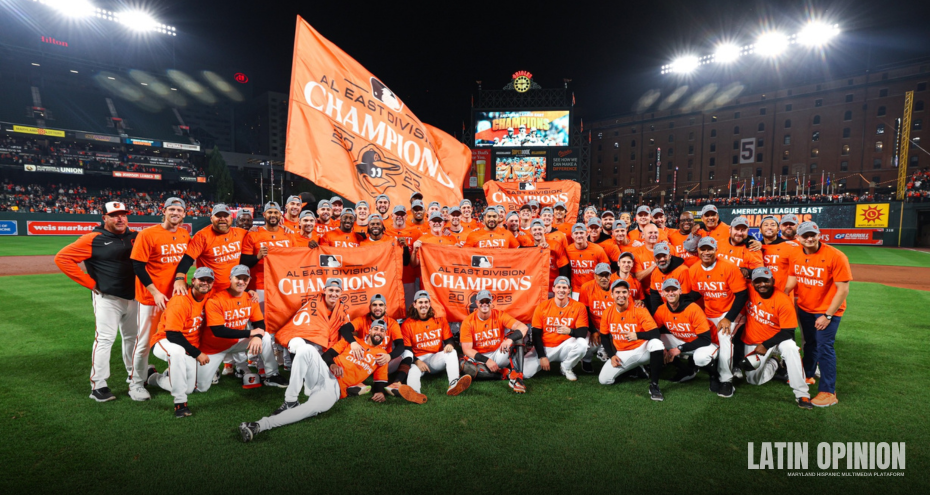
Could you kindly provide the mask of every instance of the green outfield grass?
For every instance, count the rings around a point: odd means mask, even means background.
[[[597,384],[596,376],[582,375],[572,384],[556,373],[544,373],[528,382],[529,394],[516,397],[503,382],[479,382],[460,397],[445,397],[445,378],[435,375],[424,382],[430,401],[422,407],[392,399],[382,406],[359,397],[340,401],[331,411],[301,423],[263,433],[252,444],[239,443],[237,423],[266,416],[283,401],[283,389],[242,390],[237,380],[226,377],[206,394],[194,394],[188,401],[195,415],[179,421],[172,416],[170,394],[156,389],[150,402],[136,403],[129,400],[119,352],[113,353],[111,386],[119,400],[101,405],[89,399],[88,376],[94,325],[89,293],[61,275],[3,277],[0,341],[0,415],[4,440],[0,446],[6,469],[0,483],[4,493],[31,491],[124,492],[130,487],[149,493],[194,493],[297,488],[314,492],[573,492],[783,492],[928,492],[929,442],[924,394],[930,385],[927,355],[929,323],[916,312],[930,303],[930,293],[854,282],[839,341],[839,406],[806,412],[795,407],[790,387],[775,382],[760,387],[738,384],[734,398],[724,400],[708,392],[706,375],[680,386],[663,380],[664,404],[649,401],[646,381],[625,381],[610,387]],[[904,478],[790,477],[783,471],[747,471],[747,442],[810,441],[810,471],[816,471],[816,444],[821,441],[907,441],[907,467]]]
[[[862,264],[915,267],[930,267],[930,252],[915,251],[907,249],[887,248],[876,246],[836,246],[846,254],[851,264]]]
[[[79,236],[2,236],[0,239],[0,256],[50,255],[55,255],[60,249],[76,240]]]

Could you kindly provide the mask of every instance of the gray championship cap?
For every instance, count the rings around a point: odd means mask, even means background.
[[[600,214],[602,215],[600,215],[602,219],[607,216],[611,217],[615,217],[614,213],[610,210],[605,210],[605,211]]]
[[[542,214],[546,213],[553,214],[553,210],[552,208],[547,206],[548,207],[544,207],[540,210],[540,214]]]
[[[164,204],[164,209],[173,206],[178,206],[185,209],[185,202],[181,199],[177,197],[171,197],[166,200]]]
[[[375,319],[371,324],[371,328],[378,327],[382,327],[380,328],[386,329],[386,324],[384,320],[382,319]]]
[[[644,205],[637,208],[636,213],[637,216],[641,213],[651,214],[651,209],[647,206]]]
[[[235,265],[231,270],[230,274],[230,278],[241,276],[245,276],[250,277],[250,270],[248,266],[242,265]]]
[[[796,225],[799,223],[797,218],[796,215],[792,214],[787,214],[782,217],[780,223],[778,224],[782,225],[788,223]]]
[[[655,245],[653,252],[654,256],[665,255],[670,255],[671,253],[670,247],[668,243],[664,242],[660,242]]]
[[[356,208],[359,208],[363,206],[367,208],[371,208],[366,200],[361,200],[356,203]]]
[[[424,298],[428,300],[430,300],[430,296],[428,292],[425,290],[420,290],[416,292],[414,297],[414,301]]]
[[[463,199],[460,203],[459,206],[460,208],[466,205],[471,206],[472,206],[472,202],[471,201],[467,199]]]
[[[587,232],[587,230],[584,224],[580,223],[575,223],[572,228],[572,233],[577,232],[575,231]]]
[[[596,217],[593,217],[589,219],[587,223],[587,227],[595,226],[600,227],[602,225],[600,220]]]
[[[267,202],[264,206],[264,207],[263,211],[267,211],[276,210],[280,212],[280,206],[275,202]]]
[[[429,215],[429,221],[444,221],[444,218],[441,212],[442,211],[435,211]]]
[[[305,217],[310,217],[314,219],[316,218],[315,214],[311,211],[309,210],[305,210],[300,213],[299,218],[300,219],[304,218]]]
[[[542,221],[538,219],[534,219],[531,223],[530,227],[532,228],[538,226],[542,228],[545,228],[545,226]]]
[[[374,302],[379,301],[384,303],[387,304],[386,298],[382,295],[382,294],[378,293],[374,295],[373,295],[370,300],[370,304]]]
[[[624,257],[628,257],[635,262],[635,255],[631,252],[627,251],[623,251],[618,257],[618,261],[624,258]]]
[[[816,223],[809,221],[800,224],[797,231],[797,235],[802,236],[809,233],[814,233],[819,234],[820,230]]]
[[[414,209],[418,207],[422,209],[424,208],[424,205],[422,201],[418,199],[411,201],[411,209]]]
[[[753,281],[759,278],[764,278],[773,279],[773,275],[769,267],[760,267],[756,268],[752,271],[751,278]]]
[[[301,200],[300,196],[293,195],[288,197],[286,202],[284,204],[288,204],[292,202],[302,203],[302,198]]]
[[[628,229],[628,227],[627,223],[623,220],[618,220],[614,222],[614,227],[615,231],[618,228],[624,229]]]
[[[388,201],[389,202],[390,202],[390,198],[385,194],[379,194],[375,199],[376,202],[381,200],[383,199]]]
[[[383,217],[378,213],[374,213],[370,215],[369,215],[368,219],[369,223],[374,220],[378,220],[383,222]]]
[[[530,199],[527,203],[530,207],[535,207],[537,210],[539,207],[540,206],[538,201],[534,199]]]
[[[461,216],[461,210],[459,206],[458,206],[453,205],[448,208],[448,213],[451,215],[457,213]]]
[[[213,270],[207,267],[200,267],[195,270],[192,278],[197,279],[206,278],[213,279],[215,278]]]
[[[330,199],[330,203],[333,204],[337,203],[343,204],[343,202],[342,198],[338,196],[335,196]]]
[[[768,220],[771,220],[778,224],[778,220],[775,216],[771,215],[767,215],[762,218],[762,222],[764,222]]]
[[[223,214],[230,215],[231,213],[227,205],[223,204],[216,204],[212,209],[211,216],[215,216],[219,214]]]
[[[348,215],[355,217],[356,215],[354,209],[350,208],[344,208],[340,215],[340,217]]]
[[[744,226],[748,228],[749,226],[749,222],[747,218],[743,216],[739,216],[734,218],[731,222],[730,227],[734,228],[738,226]]]
[[[393,212],[394,215],[406,215],[406,208],[402,205],[398,205],[394,207]]]
[[[631,288],[629,284],[626,280],[618,279],[611,283],[610,288],[611,291],[615,288],[619,286],[625,287],[627,289]]]
[[[495,205],[494,207],[502,216],[505,212],[506,214],[506,208],[502,205]]]
[[[521,211],[525,209],[532,210],[531,206],[528,202],[523,204],[522,204],[519,209]]]
[[[662,208],[656,208],[651,211],[651,214],[653,217],[660,214],[663,216],[666,214]]]
[[[609,264],[605,263],[600,263],[595,266],[594,271],[595,274],[610,274],[611,272],[611,268]]]
[[[318,202],[317,209],[325,207],[328,208],[332,208],[332,205],[330,201],[326,200],[320,200],[322,201]]]
[[[423,195],[421,192],[417,191],[416,191],[412,193],[410,197],[410,201],[413,201],[415,198],[418,199],[422,200],[424,196]]]
[[[481,290],[477,295],[475,300],[478,302],[485,300],[490,300],[493,302],[494,298],[490,291],[486,290]]]
[[[340,279],[336,278],[328,278],[325,283],[324,288],[335,287],[342,289],[342,282]]]
[[[586,213],[589,211],[591,211],[595,213],[596,215],[597,211],[597,208],[593,206],[589,206],[585,208],[584,213]]]
[[[707,236],[702,238],[698,243],[698,249],[707,246],[711,247],[716,250],[717,248],[717,241],[713,237]]]
[[[661,287],[662,290],[669,290],[667,289],[674,287],[672,288],[681,289],[680,284],[678,280],[674,278],[671,278],[664,281]]]
[[[560,208],[564,210],[567,210],[567,208],[564,202],[560,201],[558,202],[556,202],[553,207],[553,210],[556,209]]]
[[[563,284],[569,287],[571,287],[571,285],[570,281],[567,277],[563,276],[559,276],[554,280],[553,284],[553,288],[554,287],[560,284]]]
[[[701,209],[700,213],[701,217],[710,212],[712,212],[716,214],[718,213],[716,206],[712,205],[708,204],[710,205],[706,205]]]
[[[441,209],[441,204],[437,201],[431,201],[428,205],[429,208],[431,208],[435,205],[436,207]]]

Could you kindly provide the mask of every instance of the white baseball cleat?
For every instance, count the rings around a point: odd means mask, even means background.
[[[577,377],[573,370],[563,367],[565,366],[560,366],[561,370],[561,373],[565,376],[567,380],[572,381],[577,381]]]
[[[142,388],[135,389],[129,389],[128,394],[132,400],[137,401],[146,401],[151,399],[151,395],[146,389]]]

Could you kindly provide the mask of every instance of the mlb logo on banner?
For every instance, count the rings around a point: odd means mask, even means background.
[[[342,256],[338,255],[322,254],[319,258],[319,266],[333,268],[337,268],[342,266]]]
[[[493,268],[493,257],[487,256],[478,256],[476,255],[471,257],[471,266],[477,268]]]

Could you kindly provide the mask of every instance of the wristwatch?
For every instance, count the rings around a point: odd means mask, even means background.
[[[832,320],[833,316],[834,315],[828,315],[824,314],[824,316],[828,321]]]
[[[176,276],[175,280],[185,280],[186,282],[186,276],[184,276],[178,275],[180,276]]]

